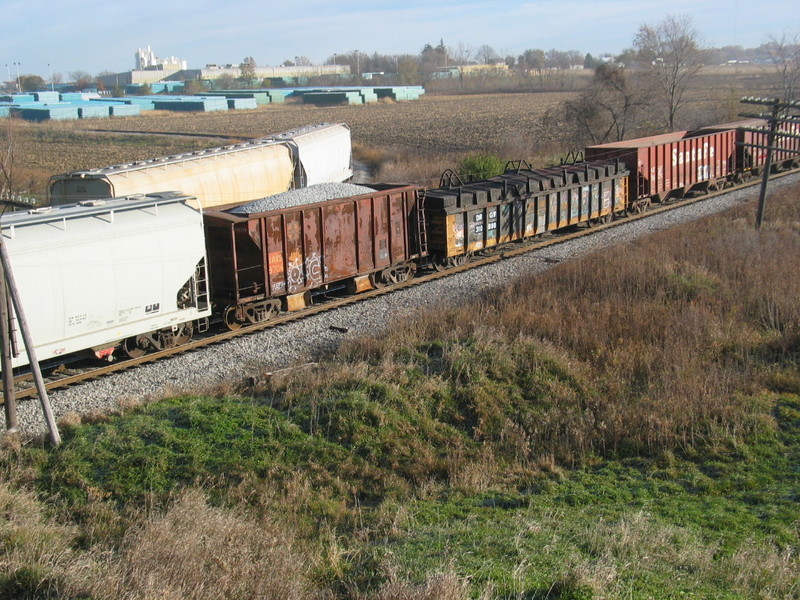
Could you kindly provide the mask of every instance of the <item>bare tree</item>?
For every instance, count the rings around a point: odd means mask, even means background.
[[[17,136],[16,119],[13,117],[4,118],[0,133],[0,199],[4,200],[8,200],[12,198],[15,192],[14,167],[14,158],[17,141]]]
[[[70,78],[71,78],[78,90],[82,91],[87,88],[93,85],[96,79],[88,73],[84,71],[74,71],[69,74]]]
[[[782,92],[782,99],[787,102],[796,100],[800,89],[800,33],[792,36],[785,34],[779,39],[770,36],[767,48],[770,58],[781,80]]]
[[[634,39],[634,46],[637,50],[639,62],[663,93],[663,105],[665,121],[670,130],[674,130],[677,113],[684,103],[686,92],[691,80],[702,67],[703,55],[698,34],[690,17],[686,16],[679,17],[667,16],[663,21],[653,26],[645,24],[640,27]]]
[[[649,104],[648,90],[630,82],[624,67],[603,63],[597,67],[591,85],[575,99],[565,103],[566,120],[574,129],[571,136],[575,146],[581,146],[586,143],[595,144],[623,140],[639,122],[644,110]]]
[[[203,93],[208,91],[208,87],[202,80],[198,79],[193,79],[191,80],[186,80],[184,84],[183,93],[187,95],[195,95]],[[232,76],[230,79],[233,80]]]
[[[231,74],[224,73],[217,77],[214,82],[215,89],[221,90],[225,90],[234,89],[236,85],[236,80]]]
[[[41,76],[35,75],[23,75],[18,78],[22,92],[41,91],[49,88],[45,81]]]
[[[246,57],[239,66],[240,70],[240,75],[242,79],[248,82],[255,78],[256,63],[253,57]]]
[[[491,46],[485,44],[480,46],[477,50],[475,54],[476,59],[478,60],[480,64],[491,64],[501,57],[496,52]]]
[[[520,67],[538,71],[544,68],[545,64],[545,52],[540,49],[528,49],[519,57],[518,62]]]

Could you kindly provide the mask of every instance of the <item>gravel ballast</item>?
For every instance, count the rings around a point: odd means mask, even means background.
[[[374,189],[366,186],[347,183],[323,183],[288,191],[243,204],[227,211],[234,214],[253,214],[289,208],[337,199],[373,193]]]
[[[334,351],[344,339],[381,331],[394,317],[432,309],[447,303],[468,303],[483,291],[522,276],[536,275],[552,267],[554,262],[581,256],[602,248],[630,242],[654,232],[692,221],[742,204],[758,198],[758,188],[737,191],[678,209],[600,231],[595,234],[458,274],[351,305],[230,341],[50,394],[54,414],[57,419],[69,413],[114,410],[120,401],[163,397],[185,393],[200,394],[217,390],[269,371],[312,360],[323,354]],[[18,402],[19,429],[26,434],[40,434],[46,432],[38,401]],[[800,175],[793,175],[769,183],[772,190],[800,181]]]

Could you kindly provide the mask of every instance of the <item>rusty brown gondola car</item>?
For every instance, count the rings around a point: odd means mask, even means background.
[[[421,188],[415,186],[373,185],[374,192],[360,195],[252,214],[236,214],[220,210],[204,214],[210,276],[213,286],[212,301],[221,312],[224,322],[232,329],[270,319],[283,310],[297,310],[309,304],[312,295],[345,288],[355,292],[405,280],[413,276],[418,262],[426,253],[424,236],[422,232]]]

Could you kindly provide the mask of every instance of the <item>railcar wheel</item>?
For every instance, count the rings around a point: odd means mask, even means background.
[[[651,203],[649,198],[638,200],[633,203],[631,207],[634,214],[640,214],[646,211],[649,207]]]
[[[464,254],[459,256],[453,257],[449,259],[451,262],[451,266],[455,267],[462,266],[470,262],[472,256],[468,254]]]
[[[611,220],[611,215],[607,214],[596,218],[587,220],[587,227],[590,228],[596,226],[608,224]]]
[[[375,289],[382,289],[386,287],[387,283],[383,277],[384,271],[372,273],[369,276],[372,284]]]
[[[381,289],[387,286],[402,283],[413,278],[414,274],[413,266],[406,264],[386,268],[370,275],[371,282],[376,289]]]
[[[277,317],[281,311],[281,304],[280,300],[273,300],[267,304],[267,314],[265,320],[270,320]]]
[[[436,271],[440,272],[467,264],[471,259],[471,254],[462,254],[462,255],[447,257],[435,257],[433,261],[433,266]]]
[[[192,322],[186,322],[179,326],[178,330],[175,335],[174,342],[174,346],[179,346],[187,343],[193,338],[194,328]]]
[[[447,259],[442,257],[436,257],[433,259],[432,264],[435,271],[440,272],[447,270],[449,266]]]
[[[388,269],[387,277],[390,282],[396,284],[405,282],[413,278],[413,269],[408,265],[402,265]]]
[[[223,320],[230,331],[234,331],[238,330],[242,328],[243,324],[237,317],[237,311],[236,306],[228,306],[224,311],[223,316]]]
[[[122,345],[123,350],[128,357],[134,359],[145,355],[150,346],[150,342],[145,335],[139,335],[125,339]]]

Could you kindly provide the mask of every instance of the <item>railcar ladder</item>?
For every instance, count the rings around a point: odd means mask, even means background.
[[[204,257],[197,265],[194,280],[195,287],[194,291],[195,295],[195,305],[199,311],[209,306],[210,301],[206,273],[206,262]],[[198,321],[199,325],[198,330],[202,333],[206,331],[209,327],[208,318]]]
[[[425,196],[425,189],[417,190],[417,225],[418,233],[419,255],[424,256],[428,255],[427,232],[427,223],[424,212]]]

